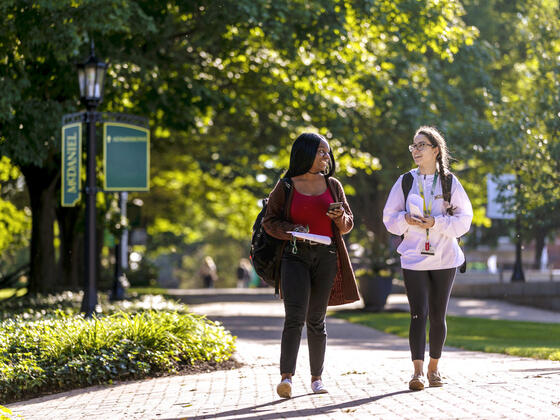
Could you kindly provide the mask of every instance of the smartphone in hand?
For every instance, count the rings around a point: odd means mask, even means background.
[[[328,211],[339,209],[341,209],[343,204],[342,202],[332,202],[334,203],[330,203],[329,206]]]

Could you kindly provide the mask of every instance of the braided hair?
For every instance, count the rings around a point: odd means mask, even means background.
[[[445,191],[451,184],[446,181],[448,177],[452,176],[449,170],[449,161],[451,157],[447,148],[445,139],[441,133],[434,126],[422,126],[416,130],[415,137],[420,134],[425,136],[431,142],[432,146],[437,147],[439,152],[436,158],[438,169],[440,176],[443,194],[450,196],[451,191]],[[448,214],[453,215],[454,208],[450,206],[446,210]]]

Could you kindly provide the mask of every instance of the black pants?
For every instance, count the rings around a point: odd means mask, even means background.
[[[214,286],[214,279],[212,275],[205,275],[203,278],[203,282],[204,288],[213,288]]]
[[[411,318],[409,334],[409,341],[412,360],[424,360],[426,341],[426,325],[428,318],[430,323],[429,331],[430,357],[436,359],[440,359],[447,332],[446,319],[446,313],[452,286],[456,272],[456,267],[451,269],[419,271],[403,269],[403,274],[407,296],[409,301]]]
[[[281,274],[281,284],[285,310],[285,319],[281,344],[280,373],[295,373],[296,364],[301,338],[302,327],[306,322],[311,375],[318,376],[322,375],[326,346],[326,328],[325,319],[328,302],[337,269],[337,257],[335,245],[311,245],[297,242],[297,255],[292,253],[290,243],[286,248],[282,259]]]

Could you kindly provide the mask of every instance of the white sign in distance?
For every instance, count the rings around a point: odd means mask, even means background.
[[[507,202],[512,202],[515,190],[515,174],[506,174],[498,175],[488,174],[487,179],[487,209],[486,216],[491,219],[514,219],[515,215],[507,206]],[[507,187],[500,192],[501,186],[507,186]]]

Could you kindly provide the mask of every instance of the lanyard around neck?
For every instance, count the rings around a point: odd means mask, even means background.
[[[423,200],[423,210],[425,216],[430,216],[431,214],[433,200],[435,193],[435,189],[437,181],[438,175],[438,171],[435,172],[431,189],[430,198],[427,205],[426,200],[424,194],[424,188],[422,180],[420,178],[421,176],[418,170],[418,180],[417,178],[418,184],[419,192]]]
[[[423,200],[423,206],[424,216],[430,216],[431,214],[433,200],[438,176],[438,171],[435,172],[433,181],[430,195],[430,199],[427,206],[426,201],[424,195],[424,189],[422,180],[420,178],[420,171],[417,172],[418,177],[417,181],[420,194]],[[427,227],[426,232],[425,250],[427,253],[430,249],[429,234],[429,230]]]

